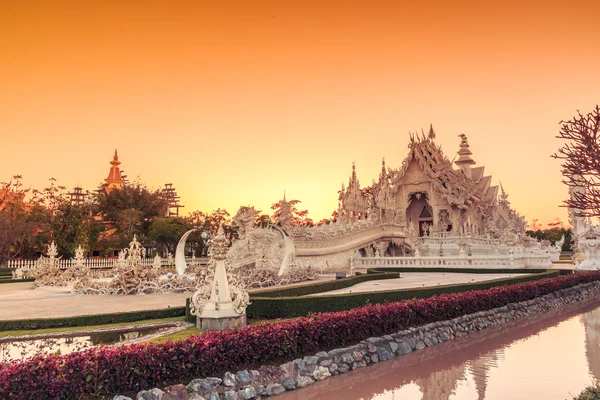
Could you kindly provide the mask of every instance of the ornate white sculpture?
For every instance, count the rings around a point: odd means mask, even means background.
[[[58,252],[56,244],[52,241],[48,249],[48,256],[51,263],[54,263],[55,259],[58,254]]]
[[[160,269],[162,266],[162,257],[157,253],[154,258],[153,261],[153,267],[156,269]]]
[[[127,249],[122,249],[118,254],[118,258],[116,263],[118,267],[125,266],[127,265]]]
[[[133,239],[129,246],[127,253],[127,264],[132,265],[137,264],[141,262],[142,254],[143,249],[137,239],[137,235],[134,234]]]
[[[175,265],[178,276],[183,276],[187,267],[185,259],[185,248],[187,240],[190,234],[196,231],[196,229],[191,229],[183,234],[178,243],[175,254]]]
[[[593,225],[589,219],[584,219],[583,223],[578,223],[577,226],[578,230],[574,232],[575,252],[574,254],[576,269],[583,270],[596,270],[600,269],[600,225]]]
[[[79,267],[83,267],[85,262],[84,251],[80,244],[75,251],[75,255],[74,259],[75,265]]]
[[[233,286],[229,286],[225,265],[225,261],[228,249],[227,240],[224,235],[222,226],[219,226],[218,232],[212,240],[210,250],[210,254],[215,264],[215,271],[214,280],[210,290],[210,297],[207,298],[208,290],[206,286],[199,288],[192,297],[190,308],[191,315],[197,315],[198,325],[200,327],[210,329],[221,329],[231,327],[230,321],[235,327],[239,323],[245,326],[245,311],[249,303],[249,297],[247,292],[242,288]],[[238,322],[240,317],[244,318]]]

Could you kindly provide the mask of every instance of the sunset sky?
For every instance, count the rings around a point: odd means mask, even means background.
[[[342,182],[347,183],[353,160],[362,185],[369,185],[379,172],[383,156],[389,167],[398,168],[407,153],[408,133],[434,126],[438,141],[451,160],[458,149],[460,132],[467,134],[474,158],[493,178],[493,185],[502,182],[514,207],[529,220],[547,222],[559,216],[566,223],[566,210],[558,207],[568,194],[561,181],[560,162],[549,157],[562,145],[556,137],[561,119],[570,119],[578,109],[588,113],[600,100],[600,3],[593,1],[362,1],[97,1],[1,0],[0,5],[0,131],[1,139],[0,182],[21,173],[27,186],[43,187],[50,176],[70,188],[78,184],[92,190],[107,176],[115,147],[129,178],[138,177],[155,189],[168,182],[177,187],[186,214],[196,209],[209,212],[221,206],[233,214],[240,205],[253,205],[265,211],[286,192],[288,198],[299,199],[315,221],[330,216],[337,205],[337,194]]]

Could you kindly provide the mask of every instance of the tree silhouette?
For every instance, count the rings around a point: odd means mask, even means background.
[[[570,187],[571,198],[564,201],[565,206],[574,209],[576,216],[600,217],[600,145],[599,141],[600,121],[600,107],[597,105],[589,114],[582,114],[577,110],[577,116],[568,121],[559,121],[562,126],[558,138],[568,141],[551,157],[563,160],[562,167],[562,173],[565,178],[563,182]]]

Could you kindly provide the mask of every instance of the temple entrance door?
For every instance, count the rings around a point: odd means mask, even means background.
[[[428,201],[428,197],[427,192],[418,192],[416,193],[411,193],[409,200],[409,205],[406,211],[407,215],[407,222],[417,229],[420,237],[429,236],[433,227],[433,211]]]
[[[418,219],[419,223],[419,236],[423,237],[424,236],[429,236],[433,227],[433,216],[431,212],[431,207],[426,203],[423,207]]]

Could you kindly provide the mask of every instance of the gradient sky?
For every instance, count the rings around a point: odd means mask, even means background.
[[[467,134],[477,165],[484,165],[496,185],[501,180],[515,209],[528,218],[547,222],[558,216],[566,222],[566,210],[558,207],[568,194],[561,181],[560,162],[549,157],[562,144],[556,137],[561,119],[570,119],[578,109],[588,113],[600,100],[600,44],[599,3],[594,1],[429,1],[246,1],[60,1],[1,0],[0,5],[0,133],[1,137],[0,182],[21,173],[26,184],[42,188],[51,176],[70,188],[78,183],[91,190],[106,177],[114,148],[118,148],[123,168],[131,179],[138,176],[152,188],[173,182],[181,197],[185,213],[198,209],[207,212],[222,206],[233,214],[240,205],[254,205],[265,211],[286,192],[288,198],[299,199],[315,220],[329,216],[337,205],[337,190],[348,181],[352,161],[356,161],[358,177],[365,186],[377,177],[383,156],[390,167],[398,168],[407,154],[408,132],[434,127],[444,151],[452,159],[458,149],[460,132]]]

